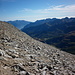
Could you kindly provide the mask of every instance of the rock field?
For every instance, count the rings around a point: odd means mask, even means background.
[[[75,55],[70,54],[66,52],[60,50],[54,47],[40,42],[35,40],[26,34],[22,32],[10,24],[5,22],[0,21],[0,75],[75,75]]]

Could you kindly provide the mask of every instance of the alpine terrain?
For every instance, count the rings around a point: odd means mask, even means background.
[[[19,30],[12,25],[8,23],[0,21],[0,75],[75,75],[75,55],[70,54],[66,52],[60,50],[54,47],[43,43],[35,40],[29,36],[25,33]]]
[[[61,49],[62,50],[70,53],[75,54],[75,18],[71,18],[65,17],[66,18],[59,19],[55,18],[42,20],[37,21],[33,23],[31,23],[25,26],[25,27],[21,30],[26,33],[32,37],[38,40],[51,45],[56,46],[56,47]]]

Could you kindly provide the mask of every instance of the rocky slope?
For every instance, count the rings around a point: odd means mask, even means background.
[[[33,39],[26,34],[15,28],[15,27],[8,23],[2,22],[0,20],[0,75],[75,75],[75,55],[70,54],[62,51],[56,48],[46,44],[44,44],[40,42]]]

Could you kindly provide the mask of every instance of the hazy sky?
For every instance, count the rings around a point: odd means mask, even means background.
[[[64,17],[75,17],[75,0],[0,0],[0,20],[2,21],[6,20],[4,21],[13,20],[22,20],[33,21],[41,19],[50,18],[56,18],[54,17],[58,18],[59,16],[59,18]]]

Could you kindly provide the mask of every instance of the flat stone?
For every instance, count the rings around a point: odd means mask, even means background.
[[[58,67],[54,67],[55,71],[56,70],[60,69]]]
[[[19,75],[26,75],[28,73],[25,71],[20,71]]]

